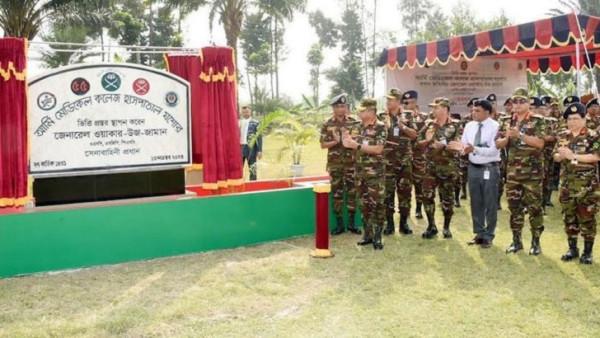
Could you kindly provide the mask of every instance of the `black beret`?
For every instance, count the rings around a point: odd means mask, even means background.
[[[487,100],[478,100],[474,102],[474,106],[476,107],[480,107],[489,112],[490,113],[492,112],[493,108],[491,103]]]
[[[586,113],[586,107],[582,104],[578,102],[568,105],[563,114],[563,119],[567,119],[569,115],[578,114],[582,117],[585,117]]]
[[[568,96],[563,99],[563,106],[567,106],[573,103],[577,103],[580,102],[580,98],[577,96]]]
[[[591,100],[586,104],[586,108],[588,108],[593,105],[600,105],[598,99],[599,98],[595,98]]]
[[[468,101],[467,106],[468,107],[472,106],[473,105],[475,101],[479,100],[479,98],[475,98],[477,97],[473,98],[472,98]]]
[[[331,100],[330,105],[333,106],[339,104],[348,104],[348,99],[347,94],[343,93],[335,97]]]
[[[549,105],[552,101],[552,97],[547,95],[545,95],[540,97],[542,104],[543,105]]]
[[[489,94],[486,98],[487,101],[492,102],[496,102],[497,100],[497,96],[494,94]]]
[[[418,97],[418,92],[413,90],[408,90],[410,91],[406,91],[403,95],[403,99],[417,99]]]
[[[541,99],[538,97],[530,97],[530,101],[529,102],[531,106],[536,107],[541,107],[543,105]]]

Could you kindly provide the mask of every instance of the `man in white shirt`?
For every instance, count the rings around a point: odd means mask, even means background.
[[[495,231],[497,220],[498,186],[500,178],[499,164],[500,160],[500,153],[496,146],[495,141],[500,125],[490,117],[494,108],[488,100],[475,100],[473,107],[473,120],[466,125],[460,142],[453,142],[448,146],[469,156],[468,181],[473,226],[473,230],[476,235],[474,239],[469,242],[470,245],[479,245],[484,248],[489,248],[495,236]]]

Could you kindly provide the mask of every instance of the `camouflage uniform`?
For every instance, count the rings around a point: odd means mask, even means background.
[[[554,170],[553,153],[555,142],[545,142],[544,147],[544,166],[543,189],[543,207],[548,206],[552,206],[551,201],[552,186],[553,182]],[[558,120],[553,117],[544,117],[546,125],[546,136],[556,136],[558,131]]]
[[[379,155],[371,155],[357,150],[356,157],[356,178],[357,190],[360,201],[360,205],[364,224],[365,238],[372,239],[375,233],[381,233],[383,224],[385,219],[385,207],[384,203],[385,197],[385,160],[383,154]],[[376,123],[365,126],[361,123],[352,133],[353,135],[357,134],[356,141],[362,145],[384,145],[387,137],[387,132],[385,126],[382,122],[378,121]]]
[[[562,207],[564,225],[569,244],[569,251],[561,258],[566,261],[573,259],[579,256],[577,245],[577,239],[580,232],[585,242],[584,255],[580,258],[582,263],[591,263],[591,253],[596,234],[596,215],[600,198],[600,193],[597,172],[597,164],[578,163],[563,159],[561,163],[561,183],[559,199]],[[579,135],[575,136],[568,130],[561,132],[554,150],[557,153],[559,147],[564,146],[570,148],[576,155],[585,154],[593,154],[600,155],[600,137],[596,131],[584,128]]]
[[[395,198],[397,192],[398,200],[398,207],[401,218],[401,232],[408,233],[410,229],[407,228],[406,219],[410,213],[412,186],[412,148],[411,139],[407,137],[402,128],[416,129],[411,112],[403,112],[398,115],[390,115],[388,112],[378,115],[379,120],[384,123],[387,130],[387,141],[384,150],[384,154],[386,170],[385,181],[385,194],[386,216],[388,224],[387,233],[389,228],[392,234],[394,230],[393,215],[395,211]],[[405,127],[401,126],[402,123]]]
[[[458,159],[455,153],[445,149],[435,150],[428,145],[425,149],[427,173],[423,180],[423,200],[426,213],[429,223],[428,231],[431,235],[435,235],[437,231],[434,220],[436,187],[439,191],[440,197],[445,220],[444,229],[449,229],[450,221],[453,214],[453,196],[455,183],[458,178],[457,168],[458,164]],[[441,126],[431,121],[420,131],[418,141],[425,141],[427,131],[432,130],[435,132],[431,142],[439,141],[446,144],[452,141],[460,141],[461,133],[462,129],[459,122],[449,118],[447,123]],[[429,238],[433,236],[426,236],[427,230],[423,237]]]
[[[510,139],[507,148],[508,153],[507,165],[506,195],[510,211],[510,226],[513,233],[513,244],[521,244],[519,249],[511,252],[515,252],[522,248],[521,239],[521,234],[525,219],[525,212],[529,213],[532,236],[539,242],[539,238],[544,229],[543,223],[542,200],[542,181],[544,168],[543,164],[544,158],[543,150],[529,146],[519,139]],[[500,124],[499,136],[504,137],[509,129],[516,127],[525,135],[543,138],[546,129],[543,117],[529,112],[523,120],[518,122],[516,112],[512,117],[506,116],[501,119]]]
[[[418,147],[417,142],[413,142],[413,160],[412,164],[413,182],[415,193],[415,197],[417,205],[417,209],[416,212],[417,218],[422,218],[421,213],[421,206],[423,203],[423,180],[427,173],[425,153],[424,149]],[[417,132],[423,129],[428,119],[426,113],[418,113],[417,117],[414,121]]]
[[[344,192],[347,197],[347,208],[352,226],[356,207],[356,193],[354,180],[355,172],[354,164],[355,160],[353,150],[344,147],[340,140],[340,143],[328,149],[327,162],[327,170],[331,178],[331,186],[333,198],[333,207],[336,218],[341,218],[343,213],[344,199]],[[342,129],[351,130],[359,123],[354,117],[346,116],[341,122],[334,117],[327,120],[323,125],[321,129],[320,142],[330,142],[334,140],[334,135],[338,134],[341,140]]]

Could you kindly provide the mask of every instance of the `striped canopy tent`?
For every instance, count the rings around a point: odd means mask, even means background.
[[[600,68],[600,18],[581,14],[577,15],[573,13],[540,20],[533,22],[496,29],[442,40],[385,49],[380,56],[378,63],[381,67],[386,66],[392,69],[401,69],[419,67],[425,67],[437,64],[445,65],[449,62],[465,59],[471,61],[480,56],[498,58],[509,58],[526,60],[527,70],[532,73],[548,73],[569,72],[573,70],[594,67]],[[585,52],[584,43],[587,48],[589,59]]]

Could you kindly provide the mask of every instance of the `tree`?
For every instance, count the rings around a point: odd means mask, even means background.
[[[343,54],[340,60],[340,64],[337,68],[331,69],[327,72],[326,76],[335,83],[332,89],[331,96],[336,95],[344,92],[349,94],[351,102],[363,97],[365,92],[362,74],[362,63],[361,56],[365,48],[361,24],[359,16],[357,12],[356,6],[350,3],[346,8],[342,17],[342,23],[339,27],[341,33],[340,40]]]
[[[270,22],[271,39],[270,40],[271,44],[272,72],[272,80],[274,74],[275,85],[274,96],[279,99],[279,64],[283,48],[283,44],[284,26],[285,22],[293,20],[294,14],[299,11],[302,11],[306,5],[306,0],[258,0],[257,6],[260,11],[266,14]]]
[[[61,13],[61,7],[73,1],[73,0],[0,0],[0,27],[4,32],[4,36],[23,37],[31,40],[36,37],[46,19]]]
[[[314,28],[319,38],[319,43],[322,47],[327,48],[332,48],[336,46],[338,42],[341,33],[338,26],[336,25],[334,21],[328,18],[319,10],[315,12],[309,14],[309,21],[310,25]]]
[[[321,71],[320,70],[324,60],[322,46],[318,43],[312,45],[308,53],[307,58],[308,63],[311,67],[310,72],[310,84],[312,88],[313,94],[313,98],[314,102],[318,104],[320,102],[319,98],[319,94],[320,86],[319,87]]]
[[[269,19],[268,21],[261,12],[248,15],[244,22],[243,29],[240,36],[241,43],[241,47],[246,66],[251,102],[253,104],[257,101],[258,85],[258,77],[270,72],[271,61],[270,56],[270,40]],[[253,79],[254,85],[252,84]]]
[[[237,50],[238,41],[241,31],[246,10],[248,5],[247,0],[213,0],[209,14],[209,25],[210,31],[213,31],[213,24],[216,18],[221,23],[225,32],[227,43],[227,45]],[[234,61],[237,70],[238,68],[237,53],[235,53],[235,57]]]
[[[86,27],[77,25],[64,25],[53,23],[52,25],[51,32],[43,36],[44,41],[55,42],[62,42],[85,43],[89,33]],[[71,52],[55,51],[55,49],[63,49],[63,47],[55,48],[50,45],[50,49],[41,52],[42,56],[41,57],[44,63],[45,67],[54,68],[74,63],[80,63],[90,54],[84,54],[85,48],[81,48],[81,52]]]
[[[181,35],[182,31],[181,24],[184,18],[191,13],[207,3],[207,0],[166,0],[166,5],[169,9],[177,11],[177,33]]]
[[[430,0],[415,1],[413,0],[401,0],[398,7],[401,13],[402,23],[408,34],[408,41],[414,41],[420,32],[422,32],[424,23],[433,5]]]

